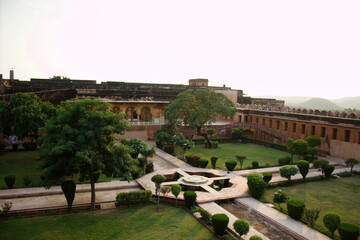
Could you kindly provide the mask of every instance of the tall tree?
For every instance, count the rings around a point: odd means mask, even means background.
[[[210,144],[209,138],[207,133],[200,130],[206,126],[204,125],[210,124],[216,121],[216,117],[231,117],[235,114],[236,110],[235,106],[224,94],[211,91],[201,90],[187,90],[177,95],[177,98],[168,105],[165,109],[165,116],[170,123],[174,123],[178,125],[183,125],[191,129],[197,129],[197,134],[204,137],[206,141]]]
[[[41,166],[44,170],[45,183],[49,186],[66,176],[72,176],[76,174],[80,176],[80,181],[89,179],[91,186],[91,207],[95,210],[95,180],[97,172],[101,171],[108,176],[118,177],[126,179],[131,179],[130,167],[133,161],[129,153],[130,148],[122,144],[118,145],[114,144],[114,133],[123,134],[128,126],[123,114],[115,114],[109,111],[109,105],[97,99],[93,100],[89,99],[75,99],[64,102],[56,111],[56,115],[47,122],[44,128],[46,135],[40,138],[41,146],[39,151],[42,159],[42,164]]]

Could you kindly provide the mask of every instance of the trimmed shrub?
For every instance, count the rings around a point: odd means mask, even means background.
[[[286,165],[280,168],[280,173],[281,177],[286,178],[289,180],[287,181],[291,181],[291,176],[293,176],[298,172],[297,168],[291,165]]]
[[[340,216],[339,214],[333,212],[329,212],[325,214],[323,218],[323,223],[326,228],[332,233],[332,237],[334,234],[334,232],[337,228],[341,221]]]
[[[313,167],[316,168],[321,169],[323,175],[325,171],[326,166],[330,163],[328,161],[323,159],[320,159],[313,162]]]
[[[32,181],[28,176],[24,176],[23,178],[23,182],[26,187],[30,186],[30,185]]]
[[[185,205],[188,209],[192,209],[190,208],[195,204],[197,195],[196,194],[194,191],[185,191],[184,194]]]
[[[324,169],[324,171],[325,177],[329,178],[333,172],[335,168],[335,166],[331,165],[327,165]]]
[[[340,223],[338,226],[338,231],[340,236],[342,240],[357,240],[359,236],[359,227],[355,226],[357,225],[346,223]]]
[[[232,139],[237,140],[241,139],[243,136],[244,128],[240,126],[241,127],[236,128],[232,128],[231,135],[232,135]]]
[[[274,193],[273,196],[273,203],[279,204],[278,205],[279,207],[282,212],[282,208],[280,204],[285,203],[288,199],[287,194],[280,189]]]
[[[1,142],[0,143],[0,152],[1,152],[5,149],[6,145],[5,143]]]
[[[297,167],[298,167],[301,174],[303,178],[304,179],[305,179],[307,174],[308,174],[309,170],[309,162],[304,160],[301,160],[297,162]]]
[[[67,201],[68,207],[68,211],[71,211],[72,209],[72,204],[75,197],[76,187],[76,185],[74,181],[72,180],[67,180],[63,182],[62,181],[61,188],[64,194]]]
[[[240,219],[239,219],[234,222],[233,226],[237,233],[241,236],[248,233],[250,228],[250,226],[248,222],[244,220]]]
[[[22,145],[25,150],[30,151],[30,150],[33,151],[37,149],[37,143],[35,142],[24,142]]]
[[[309,163],[313,162],[313,159],[311,154],[304,154],[304,160],[308,161]]]
[[[238,160],[240,165],[240,169],[242,169],[242,166],[244,161],[247,157],[245,155],[239,154],[235,156],[237,160]]]
[[[269,183],[270,182],[272,178],[272,174],[270,173],[263,173],[263,180],[267,183]]]
[[[139,157],[141,158],[138,158],[139,166],[142,170],[144,167],[144,165],[145,167],[147,163],[147,159],[143,157]]]
[[[202,168],[206,168],[208,164],[208,160],[204,159],[200,159],[199,162],[199,167]]]
[[[296,200],[289,200],[287,203],[287,208],[289,216],[297,220],[299,220],[302,216],[305,208],[305,204],[303,202]]]
[[[132,165],[130,169],[130,174],[131,172],[132,177],[134,180],[138,178],[141,172],[141,168],[138,167],[134,165]]]
[[[147,165],[146,163],[145,170],[145,174],[146,174],[150,173],[154,171],[154,167],[153,163],[148,163]]]
[[[199,163],[200,157],[198,156],[191,156],[188,162],[191,166],[195,167],[199,167]]]
[[[212,225],[214,229],[215,233],[221,236],[225,234],[229,221],[229,219],[227,215],[223,214],[214,214],[212,217]]]
[[[225,165],[228,171],[233,171],[235,168],[237,164],[238,163],[234,160],[227,160],[226,162],[225,160]]]
[[[346,166],[351,168],[351,174],[353,170],[353,167],[359,163],[359,161],[353,158],[350,158],[345,161],[346,165]],[[0,150],[1,152],[1,148]]]
[[[198,207],[198,211],[201,215],[204,221],[208,224],[210,224],[212,216],[209,212],[203,209],[199,208]]]
[[[5,182],[8,188],[11,189],[12,189],[16,180],[16,177],[13,175],[8,175],[6,176],[5,177]]]
[[[309,226],[314,226],[315,221],[318,219],[320,211],[320,210],[316,208],[314,209],[305,209],[304,212],[304,219],[311,225]]]
[[[178,196],[180,193],[182,189],[181,185],[177,184],[173,184],[171,187],[171,192],[176,198],[176,206],[177,204],[177,200]]]
[[[278,159],[278,163],[280,166],[289,165],[291,163],[292,159],[291,157],[287,156],[286,157],[282,157]]]
[[[217,157],[211,157],[211,161],[212,167],[214,170],[216,167],[216,163],[218,159]]]
[[[262,238],[260,236],[254,235],[252,236],[251,236],[249,240],[262,240]]]
[[[123,192],[119,193],[116,197],[116,201],[118,205],[126,205],[124,206],[130,205],[134,205],[138,204],[149,203],[151,199],[152,193],[150,190],[137,190],[139,191]]]
[[[261,174],[257,173],[252,173],[247,176],[247,183],[249,190],[251,196],[257,199],[259,199],[263,194],[265,190],[267,184],[266,183],[263,179],[263,177]]]
[[[259,167],[259,165],[258,161],[253,161],[252,163],[252,167],[255,169]]]

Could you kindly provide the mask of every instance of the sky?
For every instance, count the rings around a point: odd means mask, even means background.
[[[241,89],[250,96],[308,96],[332,99],[350,96],[360,96],[360,0],[304,0],[300,1],[284,0],[228,0],[224,1],[204,0],[112,0],[0,0],[0,72],[5,78],[9,78],[9,70],[14,69],[16,79],[25,80],[32,78],[49,78],[55,75],[65,76],[73,79],[85,79],[89,80],[185,84],[192,78],[208,78],[210,86],[228,86],[234,89]]]

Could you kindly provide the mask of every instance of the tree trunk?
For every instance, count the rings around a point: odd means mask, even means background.
[[[157,196],[157,211],[159,211],[159,193]]]
[[[90,175],[91,192],[91,210],[95,210],[95,186],[94,175],[92,172]]]
[[[201,133],[201,126],[197,126],[196,129],[197,127],[197,134],[200,136],[204,137],[208,145],[209,147],[210,145],[210,140],[207,134],[205,133]]]

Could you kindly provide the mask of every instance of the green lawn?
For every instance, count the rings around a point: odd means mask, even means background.
[[[286,192],[291,198],[291,199],[298,200],[305,202],[306,208],[317,208],[321,210],[319,219],[316,222],[317,225],[324,227],[322,221],[324,214],[331,211],[338,213],[341,217],[341,221],[354,224],[360,227],[360,176],[354,176],[338,179],[330,179],[326,181],[311,182],[293,185],[294,186],[276,188],[272,189],[267,189],[264,196],[267,201],[272,202],[272,196],[274,192],[280,189]],[[286,203],[283,208],[286,208]]]
[[[10,175],[15,175],[16,179],[15,184],[13,188],[24,187],[23,178],[24,176],[28,176],[32,181],[31,186],[41,186],[42,184],[41,178],[40,176],[42,171],[39,167],[41,163],[41,160],[39,156],[38,151],[24,151],[20,150],[15,152],[4,152],[0,153],[0,189],[7,188],[4,180],[5,176]],[[109,178],[105,175],[101,175],[98,181],[108,181],[113,180],[113,178]]]
[[[217,162],[216,167],[221,169],[226,170],[225,163],[226,160],[236,160],[235,155],[240,154],[246,155],[248,159],[244,160],[243,169],[252,166],[252,161],[258,161],[260,167],[273,166],[278,164],[278,158],[285,156],[290,156],[289,153],[266,147],[254,144],[225,143],[219,145],[217,149],[208,149],[203,146],[205,145],[197,145],[192,149],[185,154],[188,155],[196,155],[202,158],[210,160],[207,168],[212,168],[210,158],[213,157],[217,157],[219,158]],[[235,170],[239,170],[240,168],[239,162]]]
[[[179,230],[163,239],[165,240],[192,239],[196,240],[205,239],[217,239],[214,235],[205,228],[184,210],[168,206],[161,206],[162,212],[154,212],[155,205],[111,210],[100,210],[93,212],[60,215],[30,218],[5,221],[1,221],[0,228],[1,238],[14,240],[21,239],[34,239],[38,240],[43,239],[75,239],[79,240],[84,239],[130,239],[137,239],[150,233],[172,225],[178,226]],[[171,227],[162,231],[143,239],[157,239],[175,230],[175,227]]]

